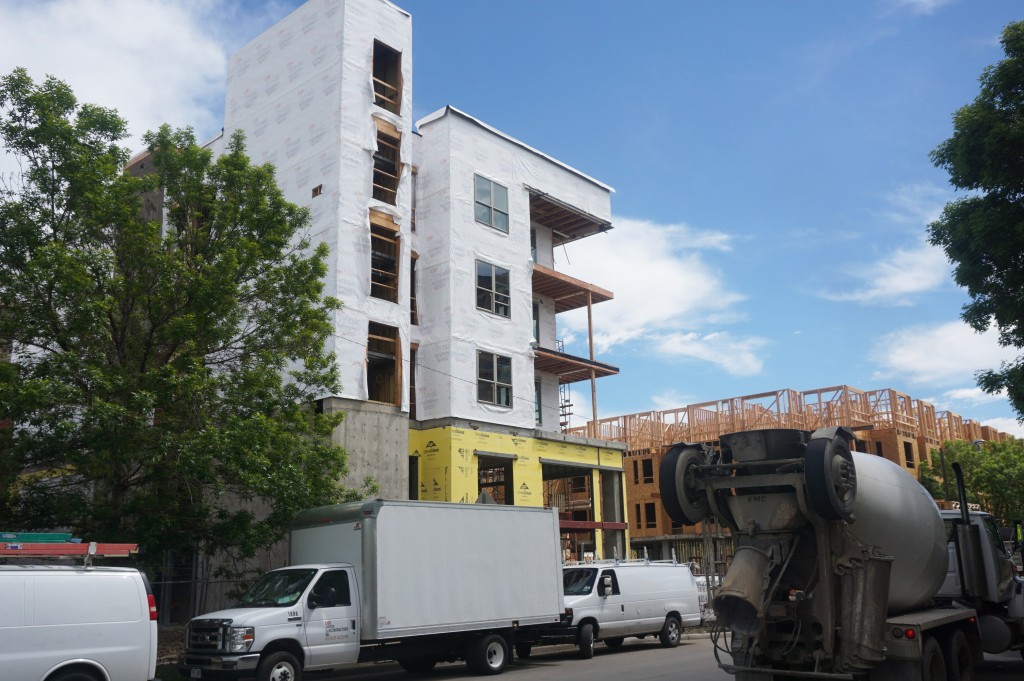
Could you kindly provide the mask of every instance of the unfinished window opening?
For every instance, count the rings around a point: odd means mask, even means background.
[[[542,415],[541,402],[542,386],[540,381],[535,381],[535,425],[540,426],[542,423]]]
[[[633,484],[639,484],[640,480],[639,473],[639,463],[637,459],[634,459],[632,463],[633,463]]]
[[[880,456],[884,456],[882,443],[880,441],[875,443],[875,445],[876,455]]]
[[[385,228],[371,224],[371,296],[391,302],[398,302],[398,273],[399,238],[397,234]]]
[[[487,494],[499,505],[514,505],[513,468],[513,460],[504,458],[482,456],[478,456],[478,495]]]
[[[373,156],[374,163],[373,180],[373,198],[391,205],[396,205],[400,170],[400,139],[381,130],[377,132],[377,149]]]
[[[410,323],[413,325],[418,325],[417,285],[417,254],[413,253],[410,260]]]
[[[913,446],[910,442],[903,442],[905,466],[911,469],[915,468],[916,464],[914,455]]]
[[[641,506],[640,504],[635,504],[635,509],[636,529],[643,529],[643,518]]]
[[[320,184],[312,188],[311,197],[314,198],[320,196],[323,192],[323,184]]]
[[[657,518],[656,505],[653,503],[645,503],[645,514],[646,526],[649,528],[653,528],[657,527]]]
[[[374,101],[375,105],[396,114],[400,113],[401,75],[401,53],[375,39],[373,53],[373,73]]]
[[[643,478],[641,479],[645,484],[654,482],[653,464],[653,460],[649,458],[646,458],[641,460]]]
[[[410,455],[408,458],[408,470],[409,474],[408,493],[409,500],[419,500],[419,464],[418,466],[419,457]]]
[[[477,308],[508,318],[510,314],[510,270],[479,260],[476,262],[477,280]]]
[[[411,167],[411,202],[410,221],[411,231],[416,232],[417,201],[418,202],[418,167]]]
[[[508,188],[475,174],[474,178],[475,204],[475,217],[476,221],[508,233],[509,227]]]
[[[478,350],[478,375],[477,379],[478,389],[478,401],[505,407],[512,407],[512,358]]]
[[[400,352],[398,328],[370,321],[367,348],[367,376],[368,400],[394,405],[400,405],[399,378]]]
[[[540,323],[539,319],[540,313],[540,303],[534,302],[532,306],[533,310],[533,342],[539,344],[539,337]]]

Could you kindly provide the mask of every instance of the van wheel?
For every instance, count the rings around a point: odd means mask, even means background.
[[[949,638],[943,652],[947,675],[947,681],[974,681],[972,653],[969,644],[965,635],[962,630],[955,630]]]
[[[659,636],[662,647],[670,648],[678,646],[681,639],[682,629],[680,621],[672,616],[667,616]]]
[[[471,654],[472,664],[466,664],[474,673],[482,675],[497,675],[503,671],[507,663],[509,655],[509,650],[506,642],[502,636],[495,634],[490,634],[479,639],[473,644]]]
[[[286,651],[277,651],[261,659],[257,668],[257,681],[301,681],[301,667],[297,659],[290,653]]]
[[[63,672],[59,672],[55,675],[50,677],[50,681],[99,681],[99,678],[90,671],[82,669],[72,669]]]
[[[580,659],[591,659],[594,654],[594,631],[593,624],[584,624],[580,627],[578,636],[579,654]]]
[[[624,637],[611,637],[613,638],[603,639],[603,642],[607,648],[618,648],[622,646],[624,641]]]

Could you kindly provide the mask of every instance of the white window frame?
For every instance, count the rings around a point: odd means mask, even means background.
[[[505,233],[509,233],[509,222],[508,189],[504,186],[475,173],[474,178],[474,215],[477,222],[484,224]]]
[[[498,406],[511,408],[513,399],[512,384],[512,358],[485,351],[477,350],[477,401]],[[499,360],[503,360],[502,364],[507,364],[508,370],[508,382],[499,381]],[[482,374],[481,367],[485,362],[489,362],[489,369],[490,377]],[[485,396],[484,392],[489,393],[489,398]]]

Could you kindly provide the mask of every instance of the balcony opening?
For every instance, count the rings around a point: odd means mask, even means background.
[[[378,128],[377,139],[377,149],[373,156],[374,163],[373,178],[373,198],[391,205],[396,205],[400,170],[400,139]]]
[[[398,280],[399,268],[398,264],[399,246],[399,238],[397,234],[377,225],[371,225],[371,296],[394,303],[398,302]]]
[[[368,400],[393,405],[400,405],[400,374],[399,370],[400,350],[398,328],[370,321],[367,346],[367,376]]]
[[[373,72],[374,104],[395,114],[400,114],[401,79],[401,53],[375,39],[373,54]]]

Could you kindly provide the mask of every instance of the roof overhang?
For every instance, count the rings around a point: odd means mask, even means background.
[[[538,264],[534,264],[532,278],[533,294],[551,298],[555,303],[555,314],[582,307],[586,307],[588,303],[588,295],[591,304],[612,300],[614,296],[612,292]]]
[[[609,220],[595,216],[530,186],[525,186],[530,196],[530,220],[552,229],[553,246],[557,246],[609,230],[613,227]]]
[[[557,375],[560,384],[565,384],[588,380],[592,377],[599,378],[619,374],[619,369],[611,365],[544,348],[538,347],[535,350],[534,371]]]

